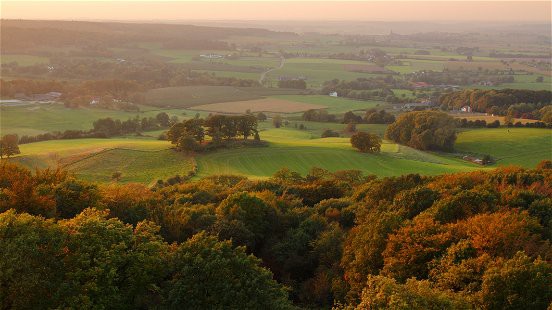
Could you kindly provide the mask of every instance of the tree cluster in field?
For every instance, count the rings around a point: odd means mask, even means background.
[[[170,142],[175,145],[178,150],[187,152],[194,151],[202,151],[224,147],[247,144],[256,145],[262,145],[257,128],[257,118],[251,114],[232,116],[224,115],[212,115],[205,119],[197,118],[191,119],[172,125],[167,133],[167,137]],[[249,136],[253,136],[253,141],[248,140]],[[205,137],[210,137],[210,141],[206,141]]]
[[[486,90],[472,89],[457,91],[442,95],[440,99],[440,103],[443,108],[451,110],[458,110],[464,106],[469,106],[473,112],[481,112],[498,115],[506,115],[511,105],[515,111],[526,113],[536,111],[552,104],[552,92],[543,90],[539,91],[529,90],[503,89],[504,90]],[[514,117],[521,117],[521,115],[517,115]],[[524,103],[527,105],[518,105]]]
[[[360,124],[364,123],[369,124],[389,124],[395,122],[395,117],[393,114],[389,113],[384,110],[377,111],[376,109],[370,109],[365,112],[364,117],[357,115],[351,111],[346,112],[343,117],[343,123],[347,124],[350,123]]]
[[[302,116],[302,120],[306,121],[323,122],[337,122],[337,115],[331,114],[329,114],[327,110],[323,109],[312,109],[305,111]]]
[[[460,119],[455,119],[457,123],[457,127],[464,128],[496,128],[500,127],[500,121],[496,120],[488,124],[485,120],[469,120],[465,118]],[[523,123],[519,121],[515,122],[511,121],[504,124],[509,127],[515,127],[520,128],[524,127],[529,128],[552,128],[552,126],[548,125],[543,122],[531,122]]]
[[[305,80],[299,79],[291,79],[289,80],[279,80],[278,83],[278,87],[281,88],[304,89],[308,88],[307,87],[307,84]]]
[[[386,138],[400,144],[403,144],[421,150],[431,150],[452,151],[456,137],[456,122],[454,118],[443,112],[435,111],[417,111],[401,114],[396,121],[388,126],[385,133]]]
[[[293,305],[308,308],[329,308],[336,303],[347,309],[397,308],[404,309],[546,309],[552,299],[551,231],[550,212],[552,205],[552,163],[544,160],[534,171],[510,166],[493,170],[428,177],[413,175],[381,178],[363,176],[359,171],[338,171],[333,173],[314,167],[305,177],[284,168],[265,180],[251,180],[237,176],[213,176],[196,181],[150,188],[137,184],[95,184],[74,179],[62,170],[39,170],[35,173],[9,163],[0,164],[0,247],[5,250],[0,252],[0,301],[9,307],[56,308],[68,307],[137,309],[150,308],[236,308],[289,309]]]

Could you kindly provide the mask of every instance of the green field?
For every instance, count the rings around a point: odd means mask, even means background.
[[[321,105],[328,107],[327,111],[330,113],[344,113],[348,111],[352,111],[365,110],[372,108],[382,108],[385,104],[384,102],[355,100],[346,98],[332,97],[324,95],[310,95],[306,96],[300,95],[284,95],[282,96],[274,96],[274,97],[287,100]]]
[[[358,78],[375,76],[375,74],[363,73],[346,71],[343,66],[345,64],[370,64],[367,62],[334,59],[316,58],[290,58],[292,59],[287,59],[282,69],[279,69],[271,72],[266,76],[275,83],[277,83],[279,77],[297,78],[302,77],[306,78],[307,86],[310,88],[320,88],[324,82],[335,79],[348,80],[353,80]]]
[[[147,117],[153,117],[161,111],[160,109],[149,107],[141,107],[142,112],[128,112],[117,110],[113,110],[93,108],[81,108],[75,109],[67,108],[60,104],[55,103],[53,104],[39,104],[27,106],[7,107],[0,108],[0,131],[1,135],[14,133],[20,136],[27,135],[35,135],[53,131],[76,130],[86,130],[91,129],[95,120],[108,117],[115,119],[125,120],[129,118],[133,118],[138,115],[140,118]],[[176,115],[182,118],[182,112],[177,110],[162,110],[171,116]]]
[[[548,129],[520,128],[498,128],[494,129],[481,129],[471,130],[460,133],[456,142],[455,149],[459,152],[464,152],[478,154],[489,154],[496,160],[498,165],[518,165],[526,167],[533,167],[543,159],[552,160],[552,131]]]
[[[295,130],[293,121],[285,128],[273,129],[269,122],[262,122],[260,126],[262,139],[270,142],[268,147],[225,149],[189,157],[171,150],[169,142],[156,140],[152,137],[65,140],[49,141],[20,145],[22,154],[10,159],[32,168],[62,165],[81,179],[109,182],[113,173],[119,170],[122,174],[121,182],[138,182],[150,184],[158,179],[165,179],[177,174],[185,175],[197,166],[198,178],[214,174],[237,174],[255,178],[268,177],[283,166],[304,174],[314,166],[330,170],[358,169],[369,175],[388,176],[415,173],[430,175],[489,168],[479,166],[460,159],[463,154],[490,155],[497,160],[498,165],[514,164],[529,168],[535,166],[540,160],[552,158],[552,132],[547,129],[510,128],[466,130],[459,134],[455,154],[444,154],[425,152],[384,141],[381,154],[364,154],[352,149],[348,137],[334,138],[320,138],[320,133],[325,129],[342,130],[345,125],[332,123],[298,122],[307,126],[307,130]],[[382,134],[386,125],[359,125],[360,130]]]
[[[111,181],[111,177],[114,172],[122,172],[121,182],[139,182],[149,184],[159,179],[164,179],[178,174],[185,176],[195,166],[193,158],[184,155],[169,149],[170,143],[166,141],[161,141],[145,138],[117,138],[113,139],[88,139],[47,141],[20,145],[21,155],[10,159],[32,169],[61,166],[80,178],[91,181],[106,182]]]
[[[305,175],[314,165],[332,171],[350,169],[362,170],[365,174],[374,174],[380,176],[399,175],[409,173],[418,173],[429,175],[472,170],[477,168],[467,162],[418,151],[391,143],[384,143],[381,154],[364,154],[354,150],[350,145],[349,138],[335,138],[311,139],[310,133],[291,129],[270,129],[261,133],[262,138],[270,142],[270,147],[249,148],[246,153],[241,149],[222,150],[208,154],[198,156],[196,159],[198,167],[199,177],[214,174],[234,174],[245,175],[252,178],[268,177],[282,167],[286,167]]]
[[[129,149],[109,149],[65,166],[69,171],[74,173],[79,178],[90,181],[101,182],[108,182],[112,180],[111,175],[117,171],[123,173],[119,182],[137,182],[149,184],[159,179],[166,179],[177,174],[184,176],[193,170],[194,162],[193,158],[184,155],[171,149],[151,150],[150,151]]]

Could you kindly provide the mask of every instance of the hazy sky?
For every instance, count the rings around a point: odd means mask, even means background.
[[[368,21],[520,21],[551,22],[551,1],[346,1],[185,1],[57,1],[11,1],[1,0],[1,18],[12,19],[118,20],[286,20],[345,20]]]

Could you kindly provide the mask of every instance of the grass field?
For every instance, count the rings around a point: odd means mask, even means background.
[[[478,129],[470,130],[460,133],[456,142],[455,149],[459,152],[464,152],[478,154],[489,154],[496,160],[498,165],[508,165],[512,164],[527,167],[533,167],[543,159],[552,160],[552,131],[548,129],[522,128],[497,128],[495,129]]]
[[[344,113],[348,111],[353,111],[366,110],[372,108],[382,108],[385,104],[384,102],[372,101],[367,101],[355,100],[346,98],[334,97],[322,95],[310,95],[306,96],[302,95],[283,95],[281,96],[273,96],[276,98],[293,101],[320,105],[328,107],[327,110],[330,113]]]
[[[137,182],[151,184],[159,179],[166,179],[177,174],[184,176],[193,170],[194,162],[193,158],[189,157],[170,149],[154,150],[150,151],[127,149],[111,149],[99,153],[65,166],[69,171],[74,173],[79,178],[90,181],[103,182],[108,182],[112,180],[111,176],[115,172],[122,172],[120,182]]]
[[[139,182],[149,184],[159,179],[164,179],[179,174],[183,176],[194,168],[194,159],[172,150],[169,142],[143,138],[115,138],[113,139],[88,139],[47,141],[20,145],[21,155],[10,159],[32,169],[61,166],[80,178],[91,181],[106,182],[111,181],[112,174],[117,171],[122,173],[121,182]]]
[[[355,169],[360,170],[367,174],[374,174],[380,176],[399,175],[409,173],[418,173],[430,175],[476,169],[476,167],[466,162],[459,160],[438,156],[389,143],[383,145],[381,154],[364,154],[352,149],[348,138],[334,138],[312,139],[308,132],[286,129],[270,129],[261,133],[261,137],[270,142],[270,147],[249,148],[246,153],[239,149],[222,150],[209,154],[201,155],[196,158],[199,173],[199,177],[217,173],[245,175],[252,178],[260,178],[270,176],[279,169],[283,167],[305,174],[314,166],[320,167],[332,171],[348,169]]]
[[[161,111],[159,109],[148,107],[141,107],[143,111],[139,113],[135,112],[128,112],[117,110],[112,110],[92,108],[84,108],[74,109],[66,108],[61,104],[40,104],[28,106],[6,107],[0,108],[0,131],[1,135],[14,133],[20,136],[27,135],[35,135],[53,131],[76,130],[87,130],[93,127],[92,123],[97,119],[109,117],[116,119],[125,120],[129,118],[134,118],[137,114],[141,117],[153,117]],[[181,111],[173,110],[162,110],[170,115],[177,115],[182,118]]]
[[[22,154],[11,159],[28,167],[63,166],[80,178],[93,181],[109,182],[113,173],[119,171],[123,174],[120,182],[138,182],[150,184],[158,179],[165,179],[177,174],[185,175],[197,166],[198,178],[214,174],[237,174],[255,178],[268,177],[283,166],[304,174],[314,166],[330,170],[358,169],[369,175],[388,176],[415,173],[431,175],[493,168],[479,166],[460,159],[463,154],[490,155],[501,165],[513,164],[531,168],[544,159],[552,159],[552,132],[548,129],[514,128],[482,129],[467,130],[459,133],[454,155],[426,152],[384,141],[381,154],[364,154],[352,149],[348,137],[330,138],[320,138],[320,133],[325,129],[342,130],[345,125],[332,123],[298,122],[292,121],[287,128],[273,129],[269,122],[260,122],[260,138],[269,142],[269,147],[223,149],[203,154],[196,154],[194,158],[172,151],[168,142],[156,140],[152,137],[65,140],[49,141],[20,145]],[[361,130],[383,135],[385,125],[363,125],[357,126]],[[301,123],[307,126],[306,130],[294,129],[294,123]]]
[[[194,110],[215,112],[222,113],[229,113],[242,114],[249,110],[252,112],[260,112],[287,113],[292,113],[301,112],[312,109],[320,109],[325,108],[325,106],[312,104],[308,103],[298,102],[274,98],[265,98],[261,99],[241,101],[226,102],[203,105],[193,107]]]

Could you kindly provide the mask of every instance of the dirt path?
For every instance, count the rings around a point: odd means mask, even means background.
[[[280,63],[278,67],[272,68],[268,70],[263,72],[260,77],[259,80],[259,82],[262,86],[264,79],[265,81],[266,74],[267,74],[275,70],[282,69],[285,63],[285,58],[282,56],[280,56]]]

